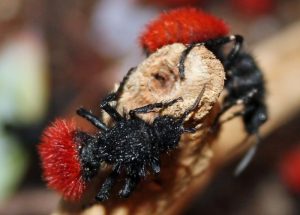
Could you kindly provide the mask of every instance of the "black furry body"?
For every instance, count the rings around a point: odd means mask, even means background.
[[[213,127],[217,127],[217,125],[234,118],[234,117],[241,116],[245,127],[246,132],[250,135],[256,135],[258,144],[260,141],[259,132],[259,128],[267,121],[268,117],[267,108],[265,102],[265,84],[262,72],[252,56],[242,50],[243,37],[239,35],[232,35],[200,43],[190,44],[181,55],[179,69],[181,78],[184,78],[184,63],[187,56],[194,47],[198,45],[205,45],[221,62],[223,64],[226,75],[225,86],[227,93],[224,99],[222,108],[216,119]],[[225,120],[221,121],[220,117],[232,107],[239,104],[243,105],[243,109],[241,111],[233,113],[232,116]],[[254,154],[256,145],[245,156],[238,168],[237,174],[239,174],[246,166]],[[234,42],[234,46],[228,54],[225,54],[224,45],[231,42]]]
[[[241,115],[245,126],[245,128],[248,134],[257,134],[261,125],[266,121],[268,117],[267,110],[265,103],[265,84],[264,79],[262,73],[260,69],[253,58],[250,54],[244,52],[240,52],[235,58],[232,63],[231,69],[226,73],[226,78],[225,87],[227,90],[227,94],[224,99],[224,108],[228,108],[241,100],[245,108],[239,113],[235,113]]]
[[[265,103],[265,84],[262,72],[251,55],[243,51],[242,52],[243,37],[239,35],[230,35],[232,36],[223,37],[201,43],[196,43],[189,45],[185,51],[181,54],[179,69],[181,78],[184,78],[184,63],[187,56],[194,47],[198,45],[205,45],[208,49],[214,53],[216,57],[220,60],[224,67],[226,75],[225,86],[227,93],[224,99],[222,109],[216,120],[216,124],[219,120],[220,116],[233,106],[239,104],[243,104],[245,108],[241,111],[233,114],[233,115],[230,119],[237,116],[242,116],[245,127],[245,129],[249,135],[258,134],[259,127],[268,119],[267,109]],[[234,40],[235,43],[231,51],[227,54],[224,53],[224,45]]]
[[[105,181],[96,197],[97,200],[102,201],[109,198],[110,192],[117,178],[120,174],[125,175],[125,180],[124,185],[119,192],[119,196],[124,197],[128,197],[135,188],[141,179],[151,172],[158,174],[160,171],[160,155],[177,147],[182,133],[187,132],[194,132],[195,128],[184,128],[183,123],[187,115],[197,107],[204,92],[204,88],[192,106],[184,112],[182,116],[178,118],[171,116],[157,116],[152,123],[146,122],[137,116],[143,114],[154,111],[154,109],[160,109],[168,107],[182,99],[178,98],[168,102],[150,104],[130,111],[128,117],[121,116],[108,102],[116,100],[121,91],[125,81],[123,81],[116,93],[111,94],[104,99],[100,106],[103,110],[107,112],[116,123],[110,128],[109,128],[99,119],[88,111],[82,108],[77,111],[77,114],[87,119],[94,125],[101,130],[97,135],[91,136],[83,132],[77,135],[84,144],[81,149],[80,156],[83,172],[82,174],[86,181],[90,180],[98,173],[101,163],[103,162],[112,166],[112,171]]]
[[[103,162],[115,166],[115,168],[124,168],[128,173],[143,177],[146,175],[146,169],[147,165],[151,166],[153,171],[157,173],[159,172],[159,160],[160,154],[169,149],[175,148],[179,141],[181,133],[181,125],[176,123],[174,118],[165,116],[158,119],[152,125],[138,118],[136,119],[130,119],[118,122],[109,130],[99,133],[95,140],[91,142],[90,146],[83,149],[81,155],[85,167],[89,167],[87,170],[97,171],[101,162]],[[167,143],[161,136],[161,129],[157,122],[159,121],[162,123],[173,122],[174,126],[169,128],[168,130],[172,129],[174,132],[178,131],[172,138],[173,143]],[[95,176],[88,171],[85,171],[86,179],[91,179],[90,175]],[[162,146],[169,145],[168,149]]]

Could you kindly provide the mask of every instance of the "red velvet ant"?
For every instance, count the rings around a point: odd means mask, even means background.
[[[222,63],[226,73],[226,77],[225,86],[227,93],[224,99],[222,109],[219,115],[216,119],[215,124],[220,124],[220,116],[225,112],[235,105],[239,104],[243,104],[243,110],[234,114],[230,119],[238,116],[242,117],[245,127],[246,132],[250,135],[256,135],[258,144],[260,142],[259,131],[259,127],[267,121],[268,117],[265,101],[265,85],[262,72],[251,55],[242,49],[243,37],[239,35],[229,35],[229,28],[222,20],[198,9],[192,8],[178,8],[180,9],[171,10],[161,15],[149,24],[144,32],[140,37],[140,44],[145,49],[146,53],[150,54],[162,46],[174,43],[182,43],[187,45],[186,49],[182,54],[180,59],[179,68],[180,77],[184,79],[184,66],[185,60],[189,53],[195,46],[202,45],[206,46],[209,50],[213,52]],[[235,172],[237,175],[245,168],[253,156],[257,146],[257,144],[252,147],[238,166]],[[224,46],[231,42],[235,42],[232,50],[227,54],[225,53]]]

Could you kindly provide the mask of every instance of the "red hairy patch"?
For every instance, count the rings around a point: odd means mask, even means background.
[[[280,163],[280,174],[282,178],[285,183],[291,190],[295,192],[300,193],[300,148],[295,148],[297,149],[293,149],[286,153]]]
[[[202,11],[198,9],[192,8],[179,8],[181,9],[170,10],[169,12],[161,14],[158,18],[150,23],[144,33],[140,37],[140,42],[141,46],[151,53],[162,47],[162,46],[178,42],[180,43],[189,44],[195,42],[203,42],[208,40],[217,38],[228,34],[229,30],[228,26],[220,19]]]
[[[81,166],[79,157],[78,152],[79,143],[75,143],[75,134],[76,130],[75,125],[73,121],[69,121],[58,119],[52,125],[45,129],[41,139],[41,143],[38,147],[39,152],[42,162],[43,172],[44,178],[47,182],[49,187],[63,194],[64,198],[70,200],[77,200],[81,198],[84,191],[86,187],[86,183],[83,179],[81,172]]]

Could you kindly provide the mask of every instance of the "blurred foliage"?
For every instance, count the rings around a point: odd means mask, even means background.
[[[47,108],[48,95],[47,72],[45,62],[46,57],[44,48],[42,42],[36,34],[28,32],[21,32],[10,36],[2,45],[0,52],[0,142],[0,169],[2,170],[0,174],[0,199],[4,198],[14,189],[21,179],[25,172],[28,160],[28,156],[21,139],[19,139],[12,133],[8,132],[5,128],[6,124],[20,126],[29,126],[42,120],[45,116]]]

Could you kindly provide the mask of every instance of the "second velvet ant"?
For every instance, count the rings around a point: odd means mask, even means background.
[[[257,146],[260,141],[259,128],[267,121],[268,117],[267,108],[265,102],[265,84],[262,72],[252,55],[247,52],[243,49],[243,37],[240,35],[229,35],[229,28],[224,21],[201,10],[193,8],[180,8],[162,14],[149,24],[140,37],[140,43],[148,55],[165,45],[176,43],[182,43],[187,45],[186,50],[182,53],[179,66],[179,72],[182,79],[185,77],[184,70],[186,57],[195,46],[203,45],[211,51],[222,62],[226,74],[225,87],[227,91],[223,101],[222,109],[215,121],[215,126],[221,123],[239,116],[242,117],[246,132],[250,135],[255,135],[257,142],[247,153],[236,169],[235,174],[240,174],[250,161],[255,153]],[[232,107],[237,105],[243,105],[243,110],[234,113],[227,119],[221,121],[220,117]],[[233,43],[231,51],[227,52],[226,45]]]

